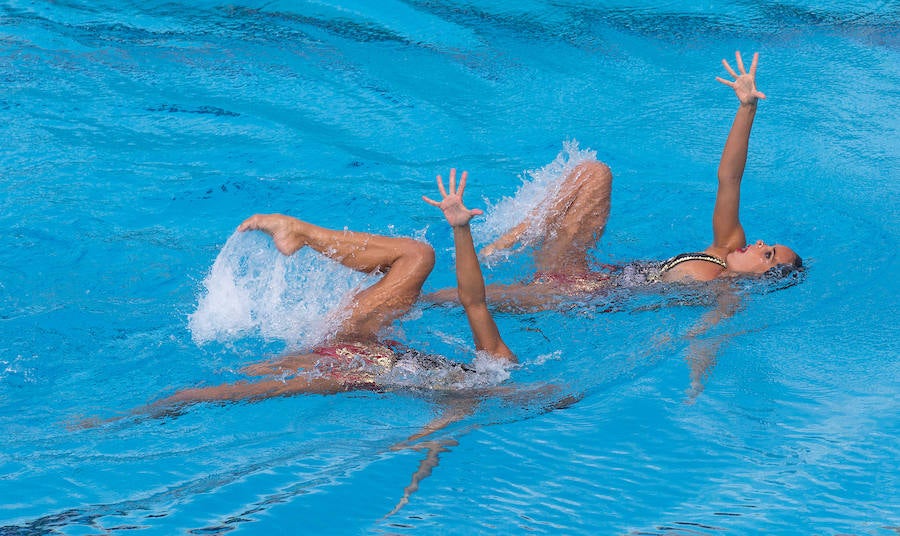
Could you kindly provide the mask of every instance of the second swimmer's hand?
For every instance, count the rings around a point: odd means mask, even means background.
[[[441,175],[437,175],[437,184],[443,200],[439,202],[422,195],[422,197],[425,202],[442,210],[449,224],[453,227],[460,227],[468,225],[473,216],[484,214],[480,209],[469,209],[464,206],[462,200],[467,178],[467,172],[463,170],[458,187],[456,183],[456,168],[451,168],[449,176],[449,192],[445,189]]]
[[[737,67],[740,74],[733,69],[725,59],[722,60],[723,65],[728,72],[734,79],[733,81],[727,80],[720,77],[715,78],[717,81],[733,88],[741,104],[755,104],[758,99],[766,99],[765,95],[756,89],[755,78],[758,60],[758,53],[754,53],[749,73],[745,69],[740,52],[737,50],[735,54]]]

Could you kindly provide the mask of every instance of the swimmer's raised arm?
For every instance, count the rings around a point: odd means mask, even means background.
[[[463,205],[462,198],[467,178],[467,172],[463,171],[457,189],[455,169],[451,169],[449,177],[449,192],[445,189],[442,177],[438,174],[437,182],[442,198],[440,202],[422,196],[426,202],[441,209],[453,229],[456,254],[456,270],[459,299],[465,310],[475,342],[476,349],[486,351],[492,355],[513,362],[517,361],[515,356],[502,339],[496,324],[486,304],[484,280],[475,250],[469,223],[473,216],[483,213],[478,209],[470,210]]]
[[[722,60],[725,69],[735,80],[729,80],[719,77],[715,80],[732,88],[739,100],[740,104],[727,138],[718,169],[718,188],[713,217],[713,243],[710,247],[711,253],[722,255],[746,245],[746,236],[739,219],[740,186],[746,163],[751,129],[756,112],[758,99],[765,98],[764,94],[756,89],[755,78],[758,60],[758,53],[754,53],[749,73],[745,69],[740,52],[736,52],[735,56],[738,73],[733,69],[726,60]],[[715,251],[723,248],[728,251]]]

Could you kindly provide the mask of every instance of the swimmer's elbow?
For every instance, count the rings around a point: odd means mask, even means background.
[[[730,165],[726,163],[722,163],[717,170],[717,177],[720,185],[734,185],[739,186],[742,180],[744,170],[743,166]]]

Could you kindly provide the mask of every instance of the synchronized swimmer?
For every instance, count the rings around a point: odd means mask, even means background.
[[[718,187],[712,217],[712,243],[703,250],[676,255],[663,262],[639,262],[624,266],[602,265],[601,269],[592,269],[588,252],[602,237],[609,216],[612,179],[610,168],[602,162],[591,160],[580,163],[564,178],[556,193],[543,200],[524,220],[480,251],[485,258],[529,240],[533,250],[535,273],[530,281],[514,284],[492,284],[487,287],[488,299],[492,304],[537,307],[552,305],[555,297],[589,294],[602,291],[618,284],[624,273],[630,286],[641,283],[701,282],[751,276],[782,277],[802,268],[802,260],[791,248],[780,244],[770,245],[760,240],[749,245],[739,217],[741,183],[747,159],[750,134],[759,101],[766,96],[756,88],[755,78],[759,56],[755,53],[748,73],[740,55],[736,52],[737,73],[725,59],[722,64],[734,80],[717,77],[717,81],[732,88],[740,103],[723,150],[718,169]],[[446,289],[429,295],[428,299],[438,302],[455,301],[455,290]]]
[[[238,231],[261,231],[271,236],[277,249],[284,255],[292,255],[305,246],[360,272],[384,274],[376,283],[358,292],[351,300],[349,315],[339,327],[336,333],[307,353],[286,355],[275,360],[246,367],[243,372],[251,376],[263,376],[269,379],[182,390],[143,409],[139,413],[152,413],[199,402],[266,398],[304,393],[328,394],[353,390],[390,390],[390,372],[398,367],[412,373],[439,368],[458,376],[474,373],[474,369],[466,364],[451,361],[441,356],[420,352],[395,341],[382,339],[381,334],[393,321],[406,314],[418,300],[423,284],[434,267],[435,257],[431,246],[421,241],[359,232],[331,230],[283,214],[257,214],[240,223]],[[427,203],[440,208],[452,229],[456,251],[456,271],[459,300],[462,304],[473,336],[475,349],[500,364],[516,364],[516,357],[503,340],[486,302],[484,282],[470,230],[470,220],[482,210],[465,208],[462,199],[468,175],[463,171],[457,187],[455,169],[450,169],[449,189],[445,189],[442,176],[437,177],[441,202],[422,196]]]

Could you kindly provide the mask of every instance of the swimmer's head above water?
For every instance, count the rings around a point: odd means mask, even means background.
[[[803,269],[803,263],[801,257],[789,247],[779,244],[769,245],[759,239],[756,243],[747,245],[728,254],[725,259],[727,267],[723,275],[730,276],[749,275],[753,274],[771,276],[781,275]]]

